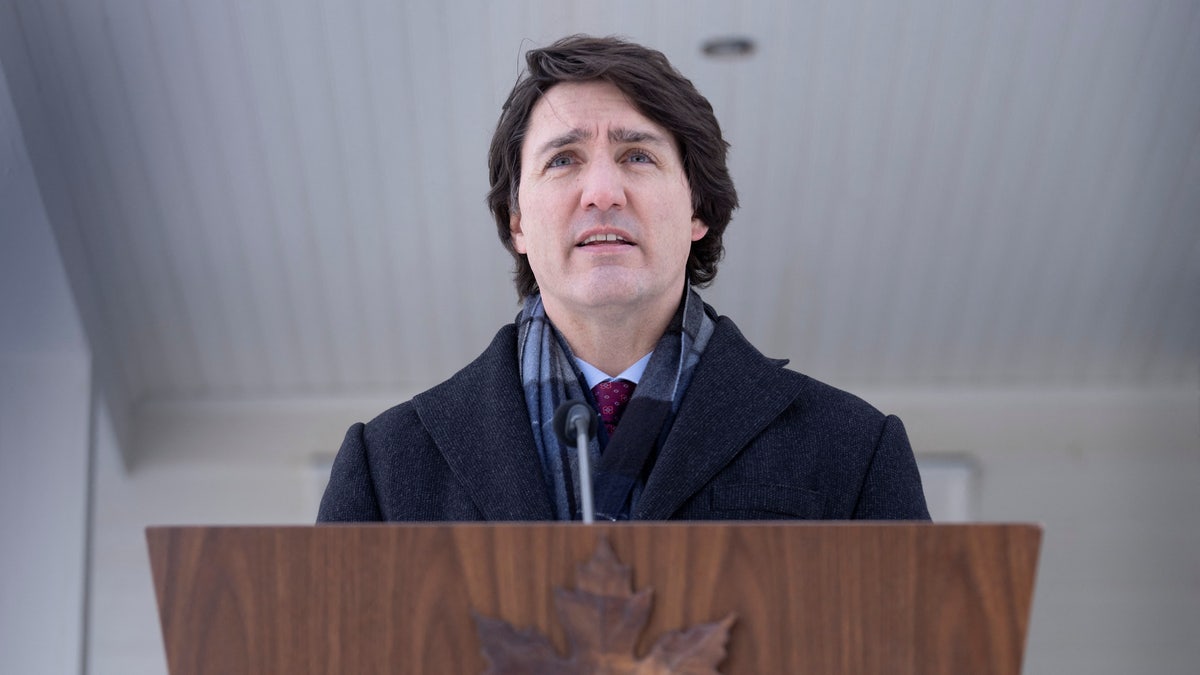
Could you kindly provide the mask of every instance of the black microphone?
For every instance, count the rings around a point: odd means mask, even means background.
[[[577,448],[578,457],[580,493],[583,523],[594,523],[594,512],[591,476],[589,462],[588,441],[596,436],[598,429],[598,416],[591,406],[581,400],[571,400],[562,404],[556,409],[553,421],[554,430],[559,440],[568,446]]]

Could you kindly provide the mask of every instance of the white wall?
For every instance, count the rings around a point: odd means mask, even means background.
[[[113,434],[106,422],[98,428],[96,499],[88,670],[89,675],[164,675],[166,668],[144,533],[145,526],[159,524],[313,524],[329,462],[349,424],[379,412],[387,401],[321,401],[273,402],[238,401],[145,406],[138,415],[137,441],[139,449],[130,470],[125,469]]]
[[[80,672],[87,513],[89,410],[91,396],[90,357],[16,118],[6,79],[0,70],[0,547],[0,662],[5,672],[35,675]]]
[[[1045,528],[1025,674],[1100,673],[1195,673],[1200,659],[1200,530],[1195,497],[1200,480],[1200,391],[1121,391],[878,392],[871,400],[903,416],[915,449],[943,452],[967,452],[979,462],[977,509],[982,520],[1042,522]]]
[[[1041,521],[1046,530],[1025,671],[1028,675],[1157,673],[1191,674],[1200,657],[1200,530],[1195,523],[1195,486],[1200,484],[1200,391],[1038,391],[1008,390],[987,392],[905,391],[860,392],[880,407],[902,415],[919,455],[964,454],[976,466],[974,512],[981,521]],[[116,452],[101,443],[89,672],[95,675],[158,675],[165,672],[142,528],[151,523],[310,523],[316,515],[319,456],[335,450],[347,425],[380,412],[390,400],[363,401],[249,402],[163,405],[141,411],[139,442],[155,451],[137,460],[131,473],[122,472]]]

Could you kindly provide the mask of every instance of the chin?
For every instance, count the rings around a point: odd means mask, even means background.
[[[603,273],[594,275],[588,281],[586,288],[582,289],[587,297],[595,302],[603,304],[624,303],[635,301],[646,294],[647,289],[642,280],[631,274],[619,272],[606,271]]]
[[[577,305],[595,308],[617,305],[626,305],[636,301],[637,294],[614,288],[604,288],[590,291],[577,297]]]

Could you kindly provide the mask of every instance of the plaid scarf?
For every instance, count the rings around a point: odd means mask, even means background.
[[[715,327],[699,295],[688,287],[674,317],[659,341],[611,439],[600,424],[599,437],[591,441],[588,448],[592,468],[596,519],[627,520],[658,454],[666,439],[697,363]],[[577,483],[578,461],[574,449],[564,446],[558,439],[552,424],[555,411],[563,402],[574,399],[585,400],[595,409],[599,409],[567,343],[545,314],[540,295],[528,296],[518,319],[518,359],[527,406],[547,489],[558,520],[572,520],[581,518]]]

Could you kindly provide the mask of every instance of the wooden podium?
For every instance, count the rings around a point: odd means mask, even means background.
[[[1020,672],[1041,535],[1036,525],[873,523],[720,523],[327,525],[311,527],[151,527],[147,534],[168,663],[172,675],[437,673],[622,673],[719,672],[663,669],[705,655],[725,674],[1016,674]]]

